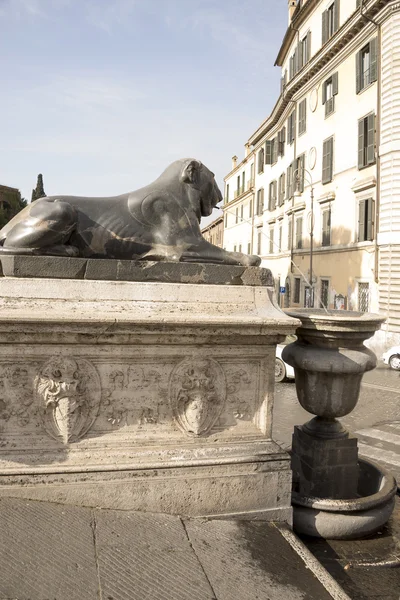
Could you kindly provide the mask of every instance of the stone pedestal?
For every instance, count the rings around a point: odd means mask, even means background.
[[[274,304],[271,274],[267,270],[234,268],[220,270],[215,266],[184,266],[186,282],[193,276],[210,284],[86,280],[81,268],[82,280],[45,278],[50,258],[42,257],[42,278],[0,277],[0,494],[76,504],[198,516],[221,516],[291,521],[291,475],[289,457],[271,439],[275,354],[275,345],[295,329],[298,322],[282,313]],[[73,271],[72,259],[55,259],[61,274],[63,265]],[[173,264],[174,278],[180,278]],[[7,273],[10,261],[2,266]]]
[[[357,438],[348,435],[337,439],[318,438],[310,434],[301,426],[295,426],[294,430],[292,448],[292,463],[294,490],[301,488],[302,494],[319,498],[346,499],[357,497],[358,478],[359,474],[358,461]]]

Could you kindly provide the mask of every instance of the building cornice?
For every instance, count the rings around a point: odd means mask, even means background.
[[[223,214],[219,216],[213,221],[203,228],[201,229],[201,233],[204,233],[217,226],[223,223]]]
[[[242,169],[244,165],[246,165],[250,160],[254,158],[255,155],[254,152],[250,152],[248,156],[247,156],[233,169],[224,177],[224,182],[225,182],[233,175],[238,171]]]
[[[354,39],[361,30],[369,31],[373,31],[374,25],[367,19],[372,19],[382,11],[379,19],[384,21],[384,15],[389,10],[393,10],[393,7],[387,5],[387,0],[372,0],[367,7],[364,7],[364,12],[362,16],[359,10],[354,12],[352,15],[331,38],[310,60],[289,83],[286,87],[285,93],[280,95],[269,117],[263,121],[259,127],[252,135],[247,142],[254,147],[272,128],[278,124],[281,117],[290,102],[293,102],[293,98],[300,89],[304,86],[328,64],[338,54]],[[393,2],[394,5],[400,9],[400,2]]]

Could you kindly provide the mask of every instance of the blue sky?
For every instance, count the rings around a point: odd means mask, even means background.
[[[233,153],[243,158],[243,144],[251,133],[268,114],[278,97],[280,72],[273,64],[287,25],[287,0],[0,0],[0,74],[2,84],[0,98],[0,183],[21,188],[22,195],[29,199],[38,173],[43,173],[46,193],[85,195],[119,194],[148,184],[173,160],[189,156],[197,158],[213,170],[222,190],[224,177],[230,169]]]

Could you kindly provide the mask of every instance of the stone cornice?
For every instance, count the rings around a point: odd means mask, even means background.
[[[275,62],[275,66],[281,66],[287,54],[299,28],[316,7],[321,0],[308,0],[299,11],[296,10],[293,16],[293,18],[287,30],[277,57]]]
[[[373,19],[383,8],[390,11],[392,7],[387,5],[387,0],[374,0],[365,8],[362,16],[358,9],[353,14],[331,38],[311,59],[289,83],[286,87],[285,94],[280,95],[269,117],[263,121],[260,126],[249,139],[248,143],[254,146],[275,126],[278,124],[281,117],[288,105],[292,100],[296,93],[304,86],[329,63],[330,65],[333,58],[346,46],[353,40],[362,29],[371,29],[373,32],[374,25],[363,16],[367,15],[369,19]],[[400,2],[395,2],[394,5],[399,5],[400,10]],[[312,0],[308,1],[312,4]]]

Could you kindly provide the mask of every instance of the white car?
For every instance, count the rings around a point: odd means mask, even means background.
[[[390,365],[391,368],[395,370],[400,370],[400,346],[393,346],[382,355],[382,359],[384,363]]]
[[[276,348],[275,376],[275,382],[281,382],[287,379],[295,379],[294,369],[289,365],[283,361],[281,356],[283,350],[285,346],[293,342],[297,339],[295,335],[289,335],[282,344],[278,344]]]

